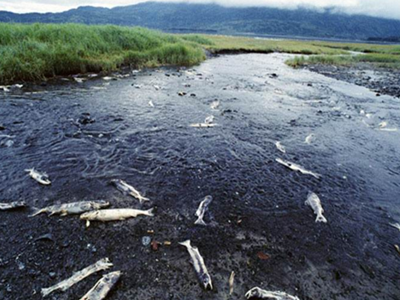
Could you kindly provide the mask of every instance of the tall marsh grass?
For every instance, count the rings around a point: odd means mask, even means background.
[[[93,26],[73,24],[32,24],[28,25],[0,23],[0,84],[5,84],[17,81],[29,81],[40,80],[56,76],[90,72],[113,71],[124,65],[131,65],[135,67],[166,65],[190,65],[199,63],[205,59],[204,51],[198,44],[192,41],[188,41],[176,36],[138,27],[132,28],[107,25],[103,26]]]

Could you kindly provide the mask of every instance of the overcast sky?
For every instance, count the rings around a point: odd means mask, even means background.
[[[227,6],[268,6],[284,8],[295,8],[300,5],[305,6],[314,7],[319,9],[330,6],[336,6],[341,10],[350,13],[358,13],[377,16],[400,19],[400,0],[213,0],[162,0],[164,2],[210,3],[218,3]],[[63,0],[0,0],[0,10],[6,10],[20,13],[31,12],[58,12],[63,11],[80,6],[87,5],[109,7],[128,5],[147,1],[145,0],[71,0],[67,1]]]

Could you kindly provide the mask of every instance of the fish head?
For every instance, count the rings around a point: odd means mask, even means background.
[[[262,291],[259,287],[255,287],[253,288],[246,293],[245,296],[247,299],[256,298],[261,298],[262,296]]]
[[[104,280],[107,282],[109,282],[111,286],[115,284],[119,279],[121,275],[121,271],[114,271],[116,272],[112,272],[104,276]]]
[[[120,179],[114,179],[110,180],[109,184],[117,186],[118,185],[122,182],[121,181]]]
[[[213,288],[211,277],[208,273],[205,273],[200,276],[200,280],[203,285],[205,290],[212,290]]]
[[[97,214],[97,212],[95,211],[89,211],[91,212],[82,213],[84,214],[80,215],[80,219],[83,220],[89,220],[94,218]]]

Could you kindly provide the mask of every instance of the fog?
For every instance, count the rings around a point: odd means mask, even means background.
[[[239,6],[243,7],[250,6],[261,6],[291,9],[295,9],[299,7],[305,7],[311,9],[320,9],[335,7],[335,11],[339,12],[343,12],[351,14],[362,14],[390,18],[400,19],[400,0],[308,0],[218,0],[211,1],[205,0],[193,0],[187,1],[167,0],[157,1],[162,2],[174,2],[197,3],[215,3],[226,6]],[[81,6],[87,5],[112,8],[111,7],[135,4],[146,1],[134,0],[117,0],[113,1],[109,0],[104,1],[98,0],[72,0],[68,1],[58,0],[28,0],[22,1],[8,0],[0,0],[0,10],[12,11],[17,13],[36,12],[58,12]]]

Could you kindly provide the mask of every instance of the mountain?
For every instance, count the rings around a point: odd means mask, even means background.
[[[306,9],[289,10],[263,7],[225,7],[214,4],[194,4],[174,3],[146,2],[140,4],[113,8],[81,7],[60,13],[50,13],[42,14],[36,13],[22,14],[0,11],[0,22],[13,22],[30,23],[34,22],[55,23],[65,23],[69,22],[91,24],[112,24],[128,26],[143,26],[167,31],[184,32],[203,32],[229,34],[249,33],[259,35],[285,35],[292,36],[366,40],[370,38],[395,37],[400,36],[400,21],[359,15],[351,15],[335,13],[333,8],[322,11]]]

